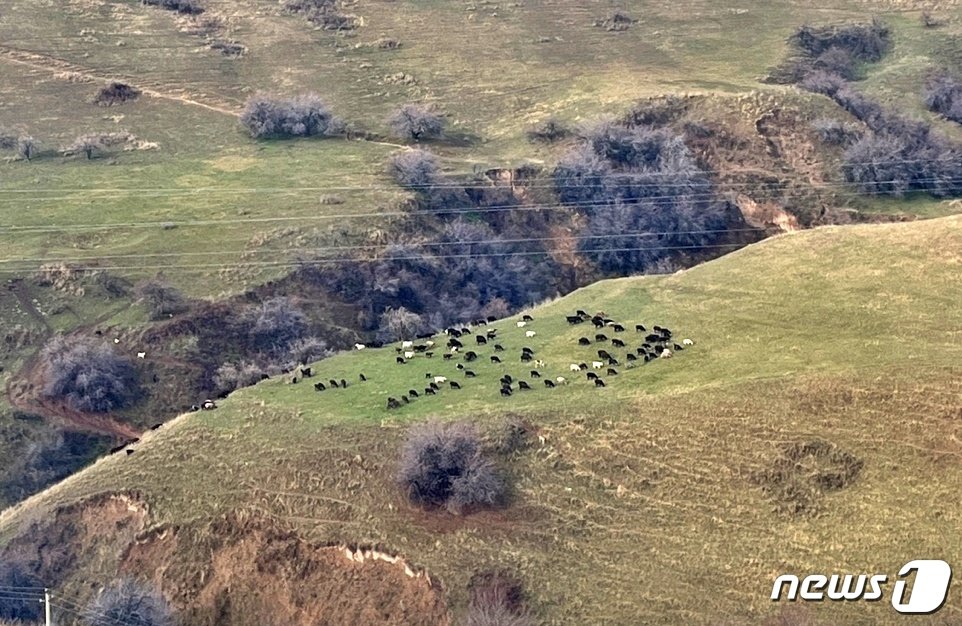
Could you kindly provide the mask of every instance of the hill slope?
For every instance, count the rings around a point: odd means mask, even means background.
[[[39,555],[38,543],[86,506],[99,507],[105,494],[122,494],[140,504],[141,534],[135,546],[125,534],[71,543],[77,569],[57,586],[82,598],[93,580],[114,575],[118,568],[154,576],[177,602],[214,623],[212,598],[230,563],[219,551],[245,533],[263,538],[262,524],[290,527],[313,548],[274,556],[286,563],[306,562],[327,544],[376,545],[426,569],[455,609],[464,603],[466,581],[477,568],[506,565],[522,574],[537,612],[547,624],[755,623],[778,608],[767,599],[774,577],[781,572],[889,572],[915,557],[962,562],[962,540],[944,530],[962,525],[956,487],[962,479],[962,386],[959,375],[962,352],[962,219],[953,217],[908,224],[827,228],[777,237],[683,273],[602,282],[530,311],[536,336],[525,338],[512,319],[496,322],[506,364],[491,364],[492,347],[482,345],[474,379],[462,379],[453,362],[419,357],[401,366],[390,348],[339,355],[317,364],[318,379],[368,377],[371,381],[325,392],[275,379],[238,392],[213,412],[187,415],[144,437],[131,456],[116,454],[0,516],[0,530],[10,553]],[[501,457],[517,484],[513,505],[503,510],[459,518],[414,510],[391,484],[405,423],[430,417],[471,419],[496,438],[506,413],[520,414],[535,430],[526,449]],[[563,316],[579,309],[603,311],[632,325],[622,337],[635,345],[634,323],[667,325],[696,344],[668,359],[621,371],[599,390],[568,370],[568,363],[589,360],[595,348],[578,347],[577,337],[595,334],[589,325],[568,327]],[[526,379],[528,368],[516,360],[522,344],[534,348],[547,374],[572,378],[568,386],[499,396],[497,379],[501,371]],[[886,602],[820,606],[827,623],[886,623],[895,615]],[[457,379],[464,385],[389,413],[384,400],[425,384],[425,372]],[[268,613],[279,592],[263,590],[237,566],[229,588],[249,590],[248,620]],[[369,582],[350,591],[358,604],[381,587]],[[337,569],[313,583],[321,595],[337,575]],[[952,596],[944,613],[956,616],[962,607]],[[294,620],[307,615],[287,606]]]

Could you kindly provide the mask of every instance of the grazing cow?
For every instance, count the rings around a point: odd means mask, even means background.
[[[340,381],[341,387],[342,388],[347,388],[348,386],[348,384],[346,380],[342,378]]]
[[[533,360],[533,356],[529,353],[525,352],[524,354],[523,352],[520,358],[521,362],[529,362]]]
[[[416,353],[413,351],[405,351],[402,356],[406,359],[410,359],[414,358]]]
[[[557,384],[567,384],[567,380],[565,377],[559,376],[555,378],[555,380]]]
[[[402,350],[403,349],[409,349],[413,347],[413,341],[403,341],[401,345]]]
[[[677,351],[682,351],[684,348],[680,345],[678,343],[674,343],[673,346],[674,350]]]
[[[631,361],[635,361],[637,360],[637,356],[635,354],[629,353],[626,356],[626,360],[630,362]]]
[[[395,409],[400,408],[400,404],[396,398],[390,396],[387,400],[387,409]]]
[[[577,364],[570,364],[569,366],[569,370],[573,372],[577,372],[581,369],[579,365]]]
[[[580,337],[578,341],[579,345],[584,346],[590,345],[592,343],[591,342],[588,338],[584,337]]]
[[[599,358],[604,359],[611,358],[611,357],[610,353],[605,350],[598,350],[597,353]]]
[[[673,357],[672,356],[672,351],[666,348],[659,354],[660,358],[664,358],[665,359]]]
[[[525,334],[526,337],[529,338],[536,336],[536,332],[534,331],[526,331]]]
[[[573,325],[583,323],[583,319],[581,317],[577,316],[566,316],[566,319],[567,323]]]
[[[489,315],[486,319],[489,323],[497,320],[497,317],[493,315]]]
[[[607,369],[607,375],[613,376],[614,375],[618,375],[617,369],[610,367],[608,368]]]
[[[487,343],[487,339],[486,337],[481,335],[477,335],[476,337],[476,341],[478,345],[483,345]]]
[[[404,404],[408,404],[410,402],[407,396],[406,395],[402,395],[400,399]]]
[[[653,355],[647,354],[647,352],[644,356],[644,360],[646,363],[650,362],[651,359],[654,358]]]
[[[302,367],[301,372],[305,378],[309,378],[314,376],[314,372],[312,367]]]
[[[446,352],[443,356],[443,360],[450,360],[453,358],[453,354],[447,353]]]
[[[579,364],[579,369],[583,371],[587,370],[588,368],[588,364],[583,362]]]
[[[526,381],[518,381],[519,383],[519,390],[530,390],[531,388]]]
[[[619,339],[615,338],[616,339],[612,339],[612,343],[613,347],[623,348],[627,346],[624,342]]]
[[[586,375],[586,379],[589,380],[594,380],[598,378],[597,374],[593,372],[587,372]]]
[[[428,358],[433,358],[434,354],[434,352],[433,351],[429,351],[425,353],[425,356]]]
[[[522,328],[526,326],[526,322],[524,321],[518,321],[516,324],[518,328]]]
[[[591,320],[593,324],[596,328],[601,328],[605,326],[604,320],[601,318],[596,316],[591,319]]]
[[[595,341],[598,342],[603,342],[608,340],[607,336],[603,334],[596,334],[595,337]]]
[[[507,385],[511,385],[513,382],[513,377],[510,377],[512,376],[506,374],[498,381],[502,383],[502,384]]]
[[[592,368],[595,369],[601,369],[604,365],[604,363],[600,361],[592,361]]]
[[[657,333],[661,333],[663,329],[659,326],[658,325],[654,325],[653,327],[653,331]]]
[[[530,373],[531,377],[536,378],[541,378],[541,373],[536,370],[531,370]]]
[[[328,382],[330,386],[334,388],[338,388],[339,386],[338,382],[334,379],[328,379],[330,380]]]
[[[545,379],[544,381],[544,385],[549,388],[555,388],[555,384],[552,380]]]
[[[476,377],[476,373],[474,371],[470,370],[464,370],[464,373],[467,378],[472,378]]]
[[[651,333],[653,334],[648,334],[645,338],[646,343],[655,343],[660,342],[662,338],[660,334]]]
[[[408,391],[408,395],[413,398],[417,398],[419,397],[419,393],[415,389],[411,389]]]
[[[523,321],[530,322],[534,321],[534,319],[531,315],[527,314],[524,314],[522,318]]]
[[[463,347],[463,343],[453,338],[448,341],[446,345],[450,348],[459,348]]]
[[[641,324],[636,324],[635,327],[635,331],[638,332],[646,332],[646,330],[647,330],[645,326]]]
[[[620,324],[614,324],[612,327],[615,333],[616,332],[625,332],[625,329],[626,330],[624,326]]]
[[[449,336],[457,338],[461,336],[461,331],[458,329],[454,328],[450,328],[446,331]]]
[[[495,339],[497,334],[497,329],[490,329],[486,331],[486,335],[487,339]]]
[[[686,339],[683,339],[682,343],[686,346],[692,346],[694,342],[690,339]]]
[[[434,380],[435,383],[440,384],[444,382],[447,382],[447,378],[443,376],[435,376],[433,380]]]
[[[299,383],[301,379],[299,376],[296,375],[289,379],[289,383],[291,384],[295,384]]]
[[[461,330],[462,335],[467,335],[471,333],[470,329],[466,327],[462,327]]]
[[[583,310],[580,310],[580,309],[576,311],[576,315],[580,316],[578,317],[586,318],[591,317]]]
[[[440,389],[437,383],[433,381],[429,383],[429,388],[433,389],[435,391],[439,391]]]
[[[478,354],[474,353],[476,352],[470,351],[465,354],[464,360],[468,362],[472,362],[477,359]]]
[[[147,352],[138,352],[137,354],[137,358],[141,359],[145,359],[146,353]]]
[[[600,378],[596,378],[594,382],[595,386],[598,387],[604,387],[606,386],[604,381]]]
[[[465,366],[463,364],[459,363],[456,366],[456,368],[460,370],[464,370],[465,368]]]
[[[500,392],[500,393],[503,397],[507,397],[512,395],[512,390],[509,388],[505,387],[501,387]]]
[[[620,365],[619,361],[616,359],[612,357],[610,357],[607,361],[608,365]]]
[[[319,392],[322,391],[326,390],[326,387],[323,382],[318,382],[314,384],[314,389]]]
[[[460,384],[458,382],[454,381],[450,381],[449,384],[452,389],[455,389],[460,390],[461,388]]]
[[[483,325],[487,325],[487,323],[488,323],[486,319],[479,319],[475,321],[475,325],[478,326]]]
[[[424,394],[427,395],[436,395],[436,390],[431,387],[426,387],[424,390]]]
[[[495,343],[494,348],[496,352],[502,352],[505,350],[504,347],[500,344],[496,344]]]
[[[502,363],[502,361],[498,356],[494,355],[490,356],[490,361],[493,363]]]
[[[428,348],[428,346],[427,345],[419,344],[420,345],[415,345],[413,349],[416,353],[421,353],[425,352]]]
[[[363,344],[359,343],[355,343],[354,345],[354,349],[358,351],[365,349],[367,347]]]

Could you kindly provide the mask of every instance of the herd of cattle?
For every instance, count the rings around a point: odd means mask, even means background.
[[[566,376],[547,374],[548,364],[530,347],[524,346],[514,356],[510,356],[500,337],[509,334],[487,326],[494,319],[479,319],[464,327],[449,327],[440,335],[424,335],[415,340],[402,341],[395,351],[394,360],[399,368],[415,362],[425,363],[433,359],[437,366],[446,368],[444,376],[425,371],[423,388],[410,388],[387,399],[387,409],[396,409],[426,396],[435,396],[444,389],[459,390],[470,380],[480,377],[475,370],[477,362],[484,360],[503,366],[498,388],[501,396],[510,397],[516,393],[532,391],[536,381],[549,390],[569,383],[569,379],[581,378],[599,388],[607,386],[605,377],[617,376],[619,367],[630,368],[658,359],[666,359],[694,344],[689,338],[676,343],[671,329],[656,325],[648,328],[642,324],[626,325],[609,318],[603,311],[591,316],[582,310],[565,317],[569,325],[591,324],[595,330],[577,339],[578,349],[593,350],[587,358],[568,364]],[[537,336],[532,315],[525,315],[516,323],[518,338],[532,339]],[[347,380],[331,380],[314,384],[315,391],[349,387]],[[510,363],[520,363],[528,372],[520,376],[505,372]],[[364,344],[355,344],[355,350],[367,349]],[[362,383],[367,380],[363,372],[359,377]],[[463,381],[452,380],[456,376]]]

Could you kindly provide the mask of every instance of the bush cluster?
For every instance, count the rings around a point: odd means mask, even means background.
[[[247,100],[240,119],[253,138],[280,138],[336,135],[344,132],[344,124],[332,114],[329,108],[317,94],[310,93],[289,97],[283,97],[259,92]]]
[[[394,135],[402,139],[417,141],[428,139],[437,139],[444,135],[445,119],[437,110],[432,107],[424,105],[410,103],[402,106],[391,114],[387,121]]]
[[[101,413],[126,408],[140,399],[142,393],[138,380],[138,373],[133,361],[116,354],[111,346],[86,340],[74,340],[59,336],[49,342],[41,353],[47,370],[43,393],[47,397],[63,400],[72,408],[79,411]]]
[[[923,93],[923,99],[928,109],[958,123],[962,123],[962,84],[953,77],[945,73],[939,73],[931,78],[926,84]]]
[[[87,626],[115,626],[119,624],[135,624],[139,626],[175,626],[176,620],[172,609],[160,592],[147,584],[128,578],[122,578],[106,586],[98,596],[91,601],[84,611],[84,619]]]

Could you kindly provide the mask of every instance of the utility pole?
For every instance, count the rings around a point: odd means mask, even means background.
[[[44,591],[44,598],[43,600],[45,608],[45,626],[52,626],[51,617],[51,613],[50,596],[49,589],[45,588]]]

